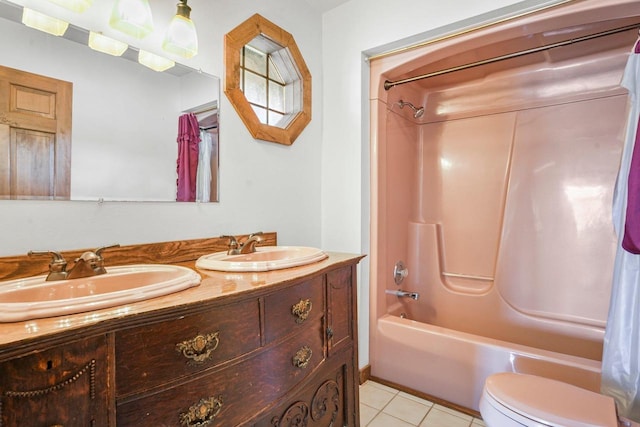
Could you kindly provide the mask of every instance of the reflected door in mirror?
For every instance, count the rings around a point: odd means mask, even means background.
[[[47,199],[68,200],[70,196],[71,119],[72,115],[72,83],[62,81],[5,67],[0,67],[0,199]]]

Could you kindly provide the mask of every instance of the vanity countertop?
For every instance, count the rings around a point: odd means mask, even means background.
[[[208,301],[223,296],[231,296],[274,285],[283,284],[320,273],[325,270],[360,259],[361,255],[328,252],[328,258],[316,263],[298,267],[264,272],[232,273],[196,269],[194,261],[173,263],[196,270],[202,277],[201,285],[175,293],[135,303],[70,315],[8,323],[0,323],[0,353],[16,344],[82,328],[98,328],[102,325],[126,324],[134,316],[151,316],[165,309]]]

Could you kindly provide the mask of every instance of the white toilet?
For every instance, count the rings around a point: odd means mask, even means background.
[[[637,423],[618,419],[615,404],[612,398],[565,383],[546,378],[523,374],[507,372],[490,375],[485,383],[479,407],[483,419],[488,427],[534,426],[545,427],[549,426],[560,427],[638,427]]]

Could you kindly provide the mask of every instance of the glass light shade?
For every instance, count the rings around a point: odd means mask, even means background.
[[[27,26],[57,36],[62,36],[66,31],[69,24],[66,22],[49,16],[31,9],[25,7],[23,10],[22,22]]]
[[[92,5],[93,0],[48,0],[51,2],[61,6],[78,13],[84,12],[88,7]]]
[[[129,46],[125,43],[92,31],[90,31],[88,45],[93,49],[100,52],[115,56],[121,56],[125,52],[128,47]]]
[[[163,49],[167,52],[187,58],[190,58],[197,54],[198,48],[197,32],[191,19],[185,17],[180,15],[175,15],[169,25],[163,44]]]
[[[171,60],[155,54],[142,50],[139,51],[138,59],[139,63],[155,71],[161,72],[166,70],[175,66],[175,62]]]
[[[109,23],[111,27],[131,36],[140,39],[145,37],[153,31],[153,23],[150,5],[147,0],[116,0]]]

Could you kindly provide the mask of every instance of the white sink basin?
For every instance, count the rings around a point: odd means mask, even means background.
[[[286,246],[259,246],[254,253],[235,255],[228,255],[227,252],[218,252],[200,257],[195,264],[197,268],[212,270],[231,272],[259,272],[282,269],[310,264],[325,259],[328,255],[320,249],[308,247]]]
[[[102,275],[68,280],[52,281],[45,281],[46,275],[0,282],[0,322],[11,322],[83,312],[145,300],[175,292],[199,285],[201,276],[189,268],[178,266],[146,264],[128,266],[106,267],[107,273]]]

